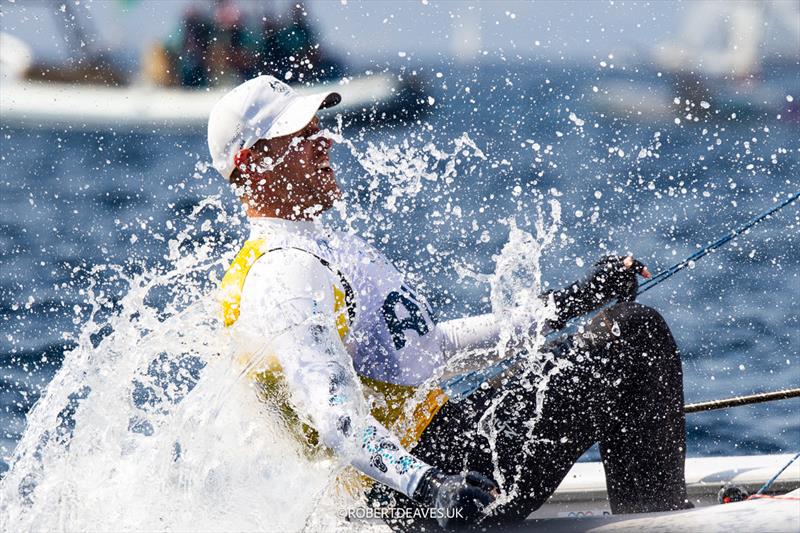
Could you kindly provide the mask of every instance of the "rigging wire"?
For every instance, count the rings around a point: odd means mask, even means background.
[[[796,460],[800,457],[800,452],[799,452],[787,463],[771,478],[757,491],[755,495],[754,495],[749,498],[755,498],[760,497],[785,470]]]
[[[748,230],[778,211],[796,201],[800,196],[800,190],[776,206],[755,217],[743,225],[731,231],[716,241],[704,247],[680,262],[660,272],[639,285],[637,295],[642,294],[669,278],[711,252],[719,248]]]

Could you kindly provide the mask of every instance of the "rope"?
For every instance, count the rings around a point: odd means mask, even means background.
[[[636,295],[644,293],[706,255],[718,248],[719,248],[756,225],[776,212],[797,200],[800,196],[800,192],[797,192],[778,205],[755,217],[743,225],[733,230],[713,243],[702,248],[687,258],[671,267],[660,272],[648,280],[640,284]]]
[[[758,403],[792,398],[800,396],[800,387],[793,389],[788,389],[752,395],[729,398],[685,405],[684,410],[685,413],[690,413],[714,410],[723,408],[754,404]]]

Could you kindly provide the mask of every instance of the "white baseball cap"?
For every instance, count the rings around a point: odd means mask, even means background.
[[[342,100],[340,94],[332,91],[305,95],[300,95],[286,84],[272,76],[263,75],[247,81],[236,87],[226,94],[215,104],[210,113],[208,125],[208,144],[214,166],[228,180],[235,167],[234,158],[240,150],[253,146],[258,140],[279,137],[300,131],[311,121],[319,109],[335,106]]]

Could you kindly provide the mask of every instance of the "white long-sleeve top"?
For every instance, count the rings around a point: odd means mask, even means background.
[[[411,497],[428,465],[410,455],[399,439],[369,412],[384,399],[375,396],[411,392],[419,387],[436,389],[435,377],[441,376],[448,356],[464,350],[491,347],[501,331],[491,314],[435,324],[426,303],[407,287],[402,275],[383,255],[356,236],[327,230],[318,224],[263,218],[251,220],[252,230],[237,275],[233,266],[231,279],[244,276],[233,289],[237,298],[232,316],[226,317],[238,342],[245,350],[267,354],[278,361],[288,386],[292,407],[318,431],[321,442],[364,474]],[[440,390],[436,403],[414,414],[421,431],[446,398]],[[361,384],[369,383],[374,387],[367,390]]]

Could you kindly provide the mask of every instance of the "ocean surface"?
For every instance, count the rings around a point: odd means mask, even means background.
[[[558,237],[541,259],[544,278],[553,288],[580,277],[602,254],[632,252],[658,273],[800,189],[800,98],[796,66],[765,68],[763,79],[749,82],[705,80],[703,92],[681,90],[681,81],[643,67],[509,63],[462,67],[429,65],[416,69],[424,84],[426,114],[408,124],[328,125],[344,138],[332,151],[333,164],[349,205],[328,215],[329,224],[359,232],[398,264],[442,319],[490,311],[489,285],[463,273],[493,274],[494,258],[508,240],[510,223],[533,234],[538,211],[550,217],[549,200],[558,200],[562,213]],[[127,288],[118,276],[173,268],[170,242],[178,238],[189,252],[191,243],[216,242],[221,254],[230,252],[247,232],[232,193],[210,167],[204,132],[138,131],[85,131],[55,126],[23,127],[3,123],[0,119],[0,477],[5,473],[17,443],[26,430],[26,415],[44,392],[84,330],[121,311]],[[686,401],[693,402],[800,386],[800,211],[795,203],[643,296],[640,301],[661,310],[672,328],[683,357]],[[688,456],[795,452],[800,444],[800,399],[687,416]],[[651,96],[661,107],[644,111],[630,102],[638,96]],[[192,211],[211,196],[216,201],[197,216]],[[152,297],[170,301],[180,297],[165,290]],[[105,304],[98,314],[90,314],[100,293]]]

